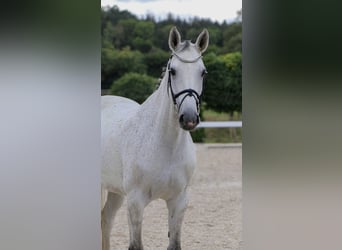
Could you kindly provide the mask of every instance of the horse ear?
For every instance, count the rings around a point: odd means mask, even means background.
[[[199,35],[197,39],[195,45],[196,43],[196,45],[201,52],[202,53],[207,49],[209,42],[209,33],[207,29],[204,29]]]
[[[170,31],[169,35],[169,39],[168,44],[169,42],[169,48],[173,51],[175,51],[177,46],[180,44],[181,40],[181,36],[179,32],[176,27],[173,27]]]

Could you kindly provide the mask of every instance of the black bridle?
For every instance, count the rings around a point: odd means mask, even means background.
[[[197,61],[201,58],[202,58],[202,55],[199,56],[191,60],[185,59],[181,57],[177,54],[175,52],[170,56],[169,61],[167,66],[168,74],[168,89],[170,89],[171,94],[173,102],[175,106],[178,105],[176,101],[178,97],[184,94],[185,94],[180,103],[178,107],[179,112],[180,108],[186,97],[192,97],[196,100],[197,113],[199,113],[199,108],[201,101],[202,94],[203,93],[199,94],[193,89],[189,88],[190,89],[185,89],[175,94],[172,87],[171,80],[171,72],[172,70],[170,64],[171,66],[171,60],[173,56],[175,56],[181,61],[185,63],[193,63]]]

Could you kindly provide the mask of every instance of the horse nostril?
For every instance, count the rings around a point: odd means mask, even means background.
[[[195,128],[199,123],[199,115],[198,115],[194,113],[190,114],[186,113],[183,113],[183,114],[179,116],[179,122],[181,127],[186,130],[191,130]]]
[[[182,114],[179,119],[179,122],[182,123],[184,122],[184,114]]]

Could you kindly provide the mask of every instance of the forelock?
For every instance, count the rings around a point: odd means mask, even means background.
[[[185,50],[190,48],[191,42],[190,40],[186,40],[180,44],[178,50],[177,48],[177,52],[181,52]]]

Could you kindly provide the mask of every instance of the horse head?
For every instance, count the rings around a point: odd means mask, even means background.
[[[193,130],[198,125],[199,121],[200,104],[203,87],[203,80],[204,76],[207,72],[204,64],[202,60],[202,53],[207,49],[209,41],[209,34],[206,28],[199,35],[194,43],[188,40],[184,41],[181,41],[181,36],[176,27],[173,27],[170,32],[168,41],[172,54],[167,66],[168,74],[168,88],[171,94],[174,105],[176,106],[180,127],[186,130]]]

